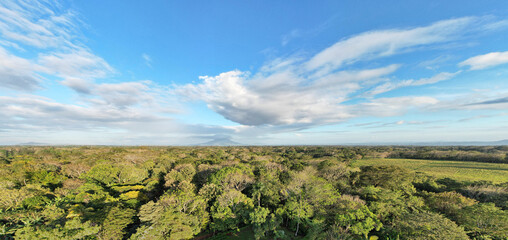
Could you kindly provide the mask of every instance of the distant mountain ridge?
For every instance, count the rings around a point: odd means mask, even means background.
[[[244,145],[237,142],[231,140],[227,138],[223,138],[225,139],[216,139],[203,143],[197,145],[199,146],[239,146]]]

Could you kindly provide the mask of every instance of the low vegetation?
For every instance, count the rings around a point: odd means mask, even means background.
[[[398,159],[386,158],[373,159],[359,160],[353,163],[353,166],[385,165],[393,165],[419,172],[439,178],[450,178],[459,181],[468,181],[472,182],[479,181],[486,181],[496,183],[504,183],[508,182],[508,164],[477,162],[469,162],[437,160]]]
[[[508,186],[505,147],[446,148],[442,147],[430,148],[420,151],[415,147],[1,147],[0,155],[0,238],[7,239],[339,239],[508,239]],[[393,159],[399,157],[406,157],[413,151],[424,153],[433,152],[459,152],[451,157],[431,160]],[[442,161],[451,158],[461,161]]]

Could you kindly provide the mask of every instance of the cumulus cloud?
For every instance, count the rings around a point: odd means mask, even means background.
[[[459,66],[469,66],[471,70],[479,70],[499,65],[503,64],[508,63],[508,51],[504,52],[493,52],[485,54],[472,57],[460,63],[459,62]]]
[[[339,118],[343,119],[348,116],[337,108],[343,108],[340,106],[333,106],[330,102],[323,99],[319,100],[316,95],[316,91],[299,91],[299,87],[286,85],[287,89],[281,88],[272,88],[269,93],[262,88],[255,89],[246,84],[248,74],[240,71],[230,71],[214,77],[201,77],[204,83],[197,85],[190,84],[183,87],[179,90],[181,93],[194,98],[205,100],[210,108],[232,121],[247,125],[278,124],[283,124],[308,123],[312,121],[311,116],[318,118]],[[339,110],[335,112],[330,112],[331,108]]]
[[[440,44],[453,42],[461,36],[487,28],[495,22],[489,18],[467,17],[436,22],[427,26],[404,29],[392,29],[362,33],[342,40],[308,58],[301,57],[279,58],[262,66],[258,72],[254,74],[237,70],[222,73],[216,76],[201,76],[202,83],[178,86],[176,92],[192,99],[206,101],[208,107],[231,121],[250,126],[275,125],[306,125],[310,126],[315,125],[341,122],[354,117],[369,116],[390,116],[402,114],[412,109],[421,109],[427,106],[436,105],[439,101],[435,98],[423,96],[406,96],[390,98],[380,98],[376,95],[404,87],[427,85],[450,79],[460,73],[441,72],[429,77],[396,81],[391,75],[403,66],[399,64],[391,64],[375,68],[366,68],[354,69],[350,65],[360,61],[368,61],[393,55],[415,51]]]
[[[377,116],[388,116],[401,113],[412,107],[438,103],[436,99],[425,97],[381,98],[364,103],[353,105],[343,104],[348,98],[348,94],[354,93],[364,85],[369,85],[369,80],[381,77],[394,71],[397,67],[390,66],[382,68],[351,72],[347,71],[340,72],[337,81],[324,82],[320,80],[304,85],[294,85],[290,82],[293,78],[286,76],[287,82],[281,81],[276,88],[272,83],[267,86],[260,85],[272,76],[265,78],[249,78],[248,73],[237,71],[226,72],[214,77],[201,77],[203,83],[195,85],[189,84],[179,89],[180,94],[196,99],[201,99],[207,102],[210,108],[232,121],[247,125],[259,125],[268,124],[272,125],[317,124],[340,122],[353,117],[370,115]],[[424,80],[420,80],[423,85]]]

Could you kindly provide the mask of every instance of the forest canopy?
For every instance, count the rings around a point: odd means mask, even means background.
[[[494,183],[486,181],[462,181],[452,178],[438,178],[396,165],[354,165],[358,161],[367,161],[374,158],[407,158],[507,163],[507,147],[411,147],[389,146],[370,147],[310,146],[264,147],[75,147],[0,147],[0,239],[240,239],[234,236],[247,236],[252,239],[508,239],[508,183]]]

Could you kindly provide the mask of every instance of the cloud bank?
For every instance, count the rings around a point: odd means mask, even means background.
[[[395,55],[424,50],[439,44],[443,44],[455,41],[469,34],[484,30],[494,24],[486,18],[465,17],[437,22],[427,26],[404,29],[392,29],[366,32],[339,41],[327,48],[307,58],[297,58],[277,59],[266,64],[255,74],[248,72],[237,70],[222,73],[216,76],[202,76],[202,83],[182,85],[177,91],[181,95],[206,102],[209,108],[236,123],[252,126],[271,125],[318,125],[342,122],[355,117],[400,115],[411,109],[422,109],[439,103],[438,99],[427,96],[380,97],[379,95],[400,88],[433,84],[453,78],[461,72],[441,72],[431,76],[419,79],[396,80],[393,74],[403,66],[400,62],[376,68],[358,68],[356,63],[373,61]]]

